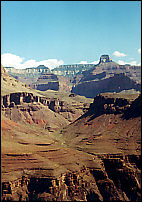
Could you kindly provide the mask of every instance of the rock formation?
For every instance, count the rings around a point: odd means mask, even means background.
[[[121,74],[116,74],[112,77],[107,78],[98,80],[93,80],[87,81],[80,83],[79,84],[72,88],[72,93],[74,93],[88,97],[92,98],[98,94],[98,93],[111,92],[120,92],[124,90],[134,89],[138,91],[142,90],[141,89],[141,85],[136,83],[136,82],[132,80],[127,76],[123,73],[119,73]],[[101,75],[98,76],[98,77],[100,76],[101,78]],[[95,76],[97,77],[97,75]]]
[[[129,119],[121,118],[125,111],[134,107],[139,108],[140,97],[120,94],[107,93],[98,95],[94,98],[94,102],[90,106],[89,111],[69,126],[64,128],[60,132],[63,138],[61,143],[49,138],[46,133],[45,137],[40,135],[38,142],[36,135],[34,139],[26,138],[26,135],[29,129],[22,124],[17,131],[18,124],[11,121],[2,122],[2,130],[5,135],[2,140],[2,143],[10,132],[11,135],[14,126],[14,134],[16,134],[14,141],[17,139],[17,144],[21,145],[20,150],[16,150],[9,152],[9,146],[4,153],[4,148],[2,148],[2,201],[12,200],[17,201],[35,201],[39,200],[48,201],[71,201],[75,200],[88,201],[141,201],[141,158],[139,144],[140,129],[139,128],[139,116]],[[31,94],[17,93],[17,100],[13,94],[9,97],[10,101],[19,107],[20,97],[22,97],[21,102],[27,102],[32,101],[47,104],[54,109],[55,106],[63,106],[65,104],[56,100],[47,103],[44,99],[35,97]],[[30,127],[30,137],[33,133],[32,130],[38,130]],[[25,136],[19,136],[19,129]],[[113,111],[114,106],[119,111]],[[126,144],[126,139],[129,144]],[[8,144],[9,140],[6,139]],[[8,130],[8,134],[5,132]]]
[[[45,113],[50,114],[50,110],[51,110],[57,114],[56,117],[60,117],[60,121],[58,119],[58,122],[62,121],[64,125],[68,124],[76,119],[81,115],[82,115],[84,111],[88,110],[89,104],[82,103],[74,105],[74,107],[69,105],[68,102],[60,100],[59,98],[52,98],[37,96],[33,95],[33,93],[21,92],[16,92],[18,93],[13,93],[6,95],[2,96],[1,99],[2,112],[7,115],[10,119],[17,120],[18,122],[18,118],[19,116],[19,120],[23,121],[25,116],[26,118],[26,122],[31,123],[39,124],[42,127],[47,127],[52,128],[48,126],[48,115],[47,117]],[[57,127],[58,129],[58,124],[60,127],[60,124],[56,123],[56,127],[52,127],[55,128],[51,130],[53,130]],[[41,114],[45,114],[45,117]],[[53,122],[57,121],[57,120],[53,120]]]
[[[56,75],[49,73],[45,73],[47,74],[42,74],[38,79],[36,83],[36,89],[38,90],[45,91],[51,89],[49,90],[54,90],[58,91],[59,89],[59,83],[58,79]]]
[[[42,74],[51,72],[50,71],[50,69],[49,68],[44,66],[45,65],[39,65],[38,67],[34,68],[35,67],[31,68],[21,69],[16,69],[13,67],[5,67],[5,69],[7,73],[20,81],[30,85],[32,85],[32,83],[35,83],[40,76]]]
[[[135,100],[131,99],[127,99],[122,97],[119,98],[115,96],[118,94],[114,93],[103,93],[98,95],[94,98],[94,102],[91,104],[89,109],[88,112],[90,112],[96,115],[97,116],[104,114],[122,114],[127,111],[131,109],[132,108],[138,109],[140,109],[140,94],[139,97],[134,101],[136,102],[132,102]],[[137,103],[139,104],[137,107],[135,103]]]
[[[95,65],[91,64],[72,64],[70,65],[60,65],[60,66],[53,69],[52,72],[57,75],[61,76],[65,76],[66,78],[70,78],[82,73],[82,72],[91,68]]]
[[[96,80],[102,81],[100,80],[105,79],[112,77],[116,74],[125,73],[125,75],[129,77],[131,79],[140,84],[141,82],[141,68],[140,66],[120,65],[113,61],[111,59],[109,55],[102,55],[98,64],[97,65],[91,64],[80,64],[62,65],[58,67],[53,69],[50,71],[48,67],[41,65],[36,68],[27,68],[22,70],[13,68],[14,67],[6,67],[6,71],[11,75],[18,80],[27,84],[32,88],[36,88],[38,84],[36,86],[36,81],[38,80],[38,82],[39,82],[41,78],[43,83],[39,83],[40,87],[39,88],[43,89],[47,89],[47,82],[46,85],[44,84],[45,80],[44,79],[43,80],[41,75],[43,74],[52,75],[53,74],[57,75],[58,78],[56,78],[52,79],[52,83],[50,80],[48,83],[48,88],[49,88],[53,89],[53,80],[54,80],[55,89],[57,89],[69,92],[76,85],[80,84],[83,82],[88,82]],[[38,79],[41,76],[39,80]]]
[[[39,200],[46,201],[75,201],[73,200],[82,201],[121,201],[141,201],[140,190],[140,173],[139,171],[140,167],[140,156],[126,155],[116,154],[118,155],[107,155],[99,155],[95,157],[95,161],[90,159],[90,163],[87,164],[78,170],[74,171],[67,171],[63,174],[56,176],[43,176],[39,174],[45,170],[40,171],[40,170],[29,172],[29,174],[25,173],[20,177],[14,180],[7,182],[2,182],[2,200],[31,201],[35,201]],[[133,166],[137,166],[139,169],[133,169]],[[50,170],[45,172],[51,173]],[[37,176],[33,173],[37,172]],[[99,161],[96,159],[100,159]]]
[[[90,106],[89,110],[83,115],[78,119],[63,130],[62,129],[63,136],[67,144],[76,146],[79,150],[93,153],[105,152],[107,153],[124,152],[128,154],[134,154],[138,153],[139,155],[141,144],[140,145],[141,133],[141,119],[140,115],[141,107],[141,96],[137,94],[133,95],[128,94],[128,95],[124,94],[114,93],[104,93],[95,97],[93,102]]]
[[[112,61],[109,55],[102,55],[100,58],[99,64],[103,63],[112,62]]]
[[[97,95],[98,93],[107,92],[120,92],[119,88],[127,90],[128,89],[130,89],[134,87],[134,89],[139,90],[141,89],[140,85],[141,81],[141,68],[140,66],[120,65],[113,61],[111,59],[109,55],[102,55],[100,58],[100,62],[96,65],[88,70],[82,72],[82,73],[79,80],[74,82],[75,85],[73,86],[72,91],[80,95],[83,95],[89,97],[93,97]],[[128,76],[132,80],[128,82]],[[122,86],[120,83],[120,79],[122,79]],[[113,84],[107,84],[113,82]],[[135,82],[135,85],[131,84]],[[115,87],[113,89],[112,85],[113,86]],[[139,87],[136,86],[139,85]],[[126,77],[123,76],[125,75]],[[117,85],[118,82],[118,87]]]

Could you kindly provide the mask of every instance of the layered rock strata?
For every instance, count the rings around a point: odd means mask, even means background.
[[[49,90],[53,90],[58,91],[59,89],[59,84],[58,77],[56,75],[49,73],[45,73],[47,74],[42,74],[38,79],[35,85],[36,85],[36,89],[38,90],[45,91],[51,89]]]
[[[33,93],[21,92],[17,93],[13,93],[6,95],[2,96],[1,98],[1,102],[2,108],[13,107],[16,105],[22,105],[24,103],[35,103],[33,102],[42,103],[44,105],[50,107],[48,108],[56,112],[63,112],[72,111],[66,106],[68,105],[65,101],[61,101],[57,98],[49,98],[37,96],[34,96]],[[83,105],[77,108],[80,109],[88,109],[89,105],[89,104],[85,103],[87,104],[81,104]]]
[[[99,80],[91,80],[80,83],[74,87],[73,87],[71,92],[80,95],[92,98],[96,96],[97,94],[101,93],[110,92],[114,92],[118,93],[124,90],[127,90],[134,89],[137,91],[141,91],[141,85],[136,83],[136,82],[132,80],[127,76],[123,73],[119,73],[121,74],[114,74],[114,76],[108,78],[104,78]]]
[[[66,101],[63,101],[57,98],[51,98],[36,96],[32,94],[34,93],[20,92],[18,93],[12,93],[1,97],[1,101],[2,111],[9,117],[15,117],[14,113],[15,114],[19,113],[18,114],[17,116],[21,117],[22,116],[21,113],[24,113],[24,116],[27,116],[26,121],[28,121],[32,123],[30,120],[31,118],[29,117],[33,117],[34,114],[37,114],[35,119],[42,119],[41,115],[37,112],[40,111],[44,111],[44,107],[47,107],[45,108],[51,110],[56,113],[57,113],[63,117],[65,119],[70,122],[74,121],[77,118],[84,113],[83,112],[83,111],[87,111],[89,107],[89,104],[87,104],[81,103],[75,106],[75,104],[72,108]]]
[[[123,98],[123,95],[119,98],[115,96],[118,94],[114,93],[104,93],[97,95],[94,99],[94,101],[91,105],[90,103],[90,107],[88,111],[94,114],[96,114],[96,116],[98,116],[102,114],[123,114],[125,111],[125,114],[131,113],[129,112],[133,110],[133,113],[137,114],[138,113],[137,117],[138,116],[140,116],[140,110],[138,110],[142,107],[140,105],[141,95],[138,96],[134,102],[135,95],[134,98]]]
[[[69,171],[65,172],[58,176],[42,176],[41,173],[38,177],[33,169],[32,173],[28,171],[20,177],[12,181],[6,181],[2,183],[2,200],[5,201],[9,200],[24,201],[35,201],[39,200],[48,201],[84,201],[113,201],[117,200],[124,201],[141,201],[141,196],[140,192],[141,188],[140,165],[140,156],[131,155],[113,154],[102,154],[98,155],[95,155],[95,160],[96,158],[100,159],[100,167],[94,167],[92,161],[85,166],[84,166],[79,170],[73,171]],[[40,173],[44,172],[45,169],[37,171]]]

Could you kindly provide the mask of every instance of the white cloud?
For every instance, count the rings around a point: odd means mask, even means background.
[[[16,55],[9,53],[4,53],[6,54],[2,54],[1,58],[1,62],[3,66],[9,67],[13,67],[18,68],[16,67],[20,66],[23,61],[24,58],[22,58]]]
[[[116,62],[120,65],[123,65],[128,64],[132,66],[140,66],[142,64],[139,63],[138,65],[136,61],[127,62],[120,60],[119,60]]]
[[[5,67],[13,67],[17,69],[22,69],[36,67],[40,65],[45,65],[45,66],[50,68],[51,69],[52,69],[60,65],[63,65],[64,63],[63,59],[58,61],[57,59],[50,59],[37,62],[38,61],[31,59],[32,60],[28,60],[23,63],[22,63],[24,59],[25,58],[22,58],[16,55],[9,53],[4,53],[6,54],[2,54],[1,58],[2,64]]]
[[[99,62],[99,60],[91,62],[91,64],[98,64]]]
[[[126,64],[126,62],[123,61],[121,60],[118,60],[118,62],[117,62],[119,65],[125,65]],[[128,64],[128,63],[127,63]]]
[[[122,53],[121,53],[118,51],[114,51],[113,54],[114,56],[119,57],[123,57],[128,56],[126,54]]]
[[[79,65],[80,64],[98,64],[99,62],[99,60],[91,62],[88,63],[87,61],[80,61]]]
[[[137,65],[137,62],[136,61],[132,61],[131,63],[130,61],[130,65],[135,66]]]
[[[22,64],[21,63],[21,68],[23,65],[23,69],[24,68],[37,67],[38,66],[36,61],[31,59],[32,60],[28,60]]]
[[[80,61],[79,65],[80,64],[87,64],[87,61]]]
[[[39,62],[38,65],[44,65],[50,68],[51,69],[52,69],[60,65],[63,65],[64,63],[64,61],[63,60],[59,60],[59,61],[56,59],[47,59],[49,60],[44,60]]]
[[[141,54],[141,48],[139,48],[138,51],[139,54]]]

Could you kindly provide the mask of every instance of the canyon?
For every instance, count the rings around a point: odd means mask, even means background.
[[[95,64],[83,64],[61,65],[51,70],[43,65],[41,65],[36,68],[17,69],[8,67],[5,68],[7,73],[14,77],[20,81],[24,82],[32,88],[44,91],[49,90],[63,91],[75,93],[81,95],[92,98],[98,94],[98,92],[102,93],[107,92],[120,92],[123,90],[127,90],[134,89],[137,91],[141,91],[141,66],[121,65],[113,61],[109,55],[102,55],[98,64],[94,65]],[[114,89],[110,84],[109,83],[113,82]]]
[[[2,201],[116,201],[141,201],[141,115],[140,111],[141,107],[141,96],[140,92],[128,93],[109,92],[96,94],[93,99],[77,95],[76,93],[55,91],[41,91],[31,88],[9,75],[1,65],[2,90],[1,99],[1,127],[2,135],[1,140],[2,144],[1,157],[2,195]],[[103,73],[100,77],[106,76]],[[102,63],[104,58],[100,58]]]

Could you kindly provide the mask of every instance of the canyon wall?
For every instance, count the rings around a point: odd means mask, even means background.
[[[94,156],[94,164],[92,160],[87,166],[83,166],[80,170],[68,171],[57,176],[42,176],[42,172],[44,172],[44,169],[30,171],[25,172],[22,176],[12,181],[6,181],[2,183],[2,201],[8,200],[25,201],[35,201],[39,200],[46,201],[95,201],[140,201],[141,199],[140,188],[141,190],[141,175],[140,171],[141,167],[140,160],[141,162],[140,156],[131,155],[113,154],[102,154]],[[94,165],[96,157],[100,162],[100,168]],[[37,176],[36,172],[39,172],[38,176]]]
[[[134,89],[138,91],[141,91],[141,85],[136,83],[136,82],[132,80],[127,76],[125,74],[121,73],[122,74],[116,74],[112,77],[107,78],[95,81],[86,81],[78,84],[74,87],[73,87],[71,92],[74,93],[91,98],[95,97],[97,94],[107,92],[116,92],[116,93],[120,92],[124,90],[127,90]]]

